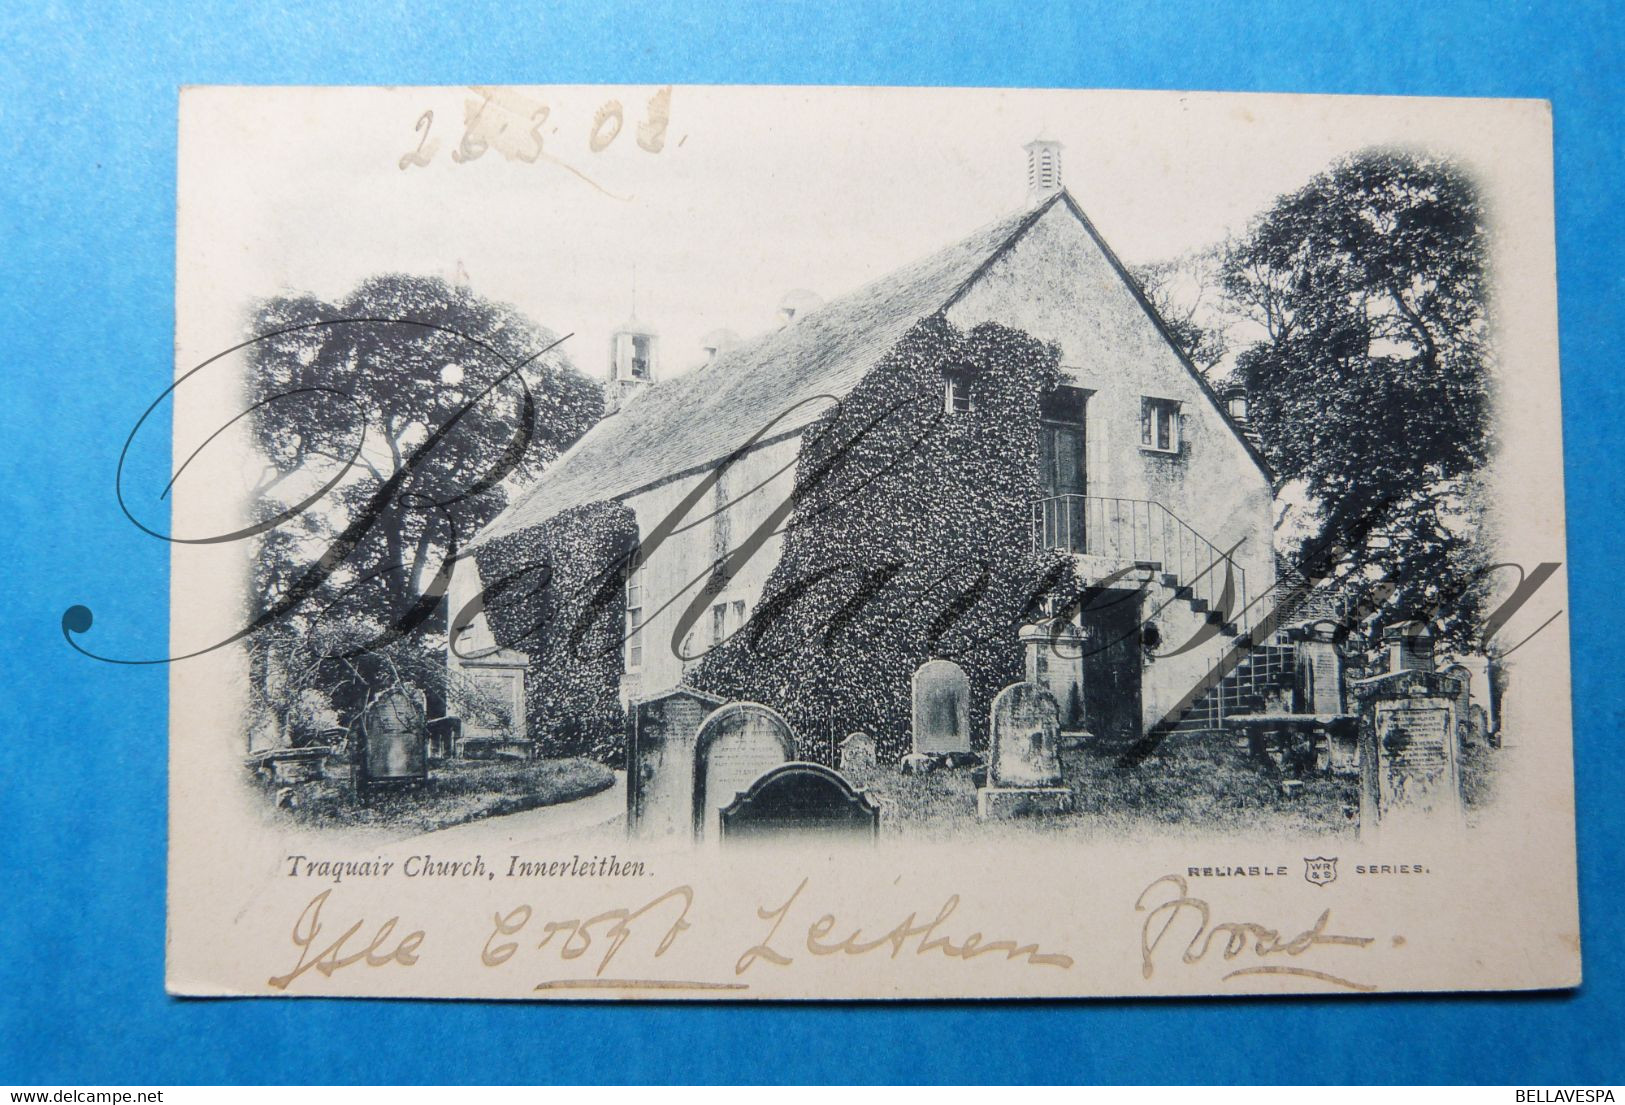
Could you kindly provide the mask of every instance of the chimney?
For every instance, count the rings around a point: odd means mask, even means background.
[[[716,360],[718,356],[739,344],[739,337],[735,332],[729,329],[723,328],[714,330],[706,334],[701,340],[701,347],[705,355],[705,363],[709,364]]]
[[[1247,427],[1249,423],[1247,406],[1248,400],[1247,389],[1238,381],[1232,380],[1221,387],[1219,394],[1225,405],[1225,409],[1231,420],[1241,427]]]
[[[779,302],[777,311],[780,328],[796,324],[803,318],[823,305],[823,299],[812,291],[802,288],[796,288],[786,293]]]
[[[1024,147],[1027,153],[1027,165],[1028,203],[1032,204],[1048,198],[1062,189],[1062,145],[1059,141],[1039,139],[1029,143]]]

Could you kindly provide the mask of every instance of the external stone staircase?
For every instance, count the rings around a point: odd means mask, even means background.
[[[1252,647],[1240,663],[1187,710],[1171,728],[1171,732],[1217,732],[1222,730],[1224,719],[1235,715],[1261,713],[1270,708],[1272,701],[1290,700],[1295,680],[1296,651],[1293,646],[1267,641]]]
[[[1255,642],[1245,574],[1227,555],[1156,502],[1076,496],[1060,496],[1034,505],[1034,533],[1037,546],[1072,550],[1090,578],[1100,579],[1116,566],[1132,566],[1121,582],[1144,586],[1153,609],[1166,616],[1169,644],[1188,639],[1204,623],[1217,631],[1202,648],[1165,662],[1177,666],[1185,686],[1195,686],[1224,653],[1239,647],[1247,651],[1241,662],[1183,713],[1170,729],[1175,732],[1219,732],[1226,717],[1263,711],[1290,698],[1295,677],[1295,649],[1275,635]]]

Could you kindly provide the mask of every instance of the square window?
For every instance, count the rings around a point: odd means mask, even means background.
[[[1141,445],[1143,449],[1160,452],[1177,453],[1180,449],[1180,435],[1179,401],[1143,396],[1141,422]]]

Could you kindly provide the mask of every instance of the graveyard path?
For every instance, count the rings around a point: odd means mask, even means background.
[[[488,818],[423,834],[412,839],[442,849],[448,846],[469,847],[506,843],[516,845],[574,835],[620,834],[623,830],[626,808],[626,777],[624,771],[614,771],[615,779],[611,787],[588,797],[511,814]]]

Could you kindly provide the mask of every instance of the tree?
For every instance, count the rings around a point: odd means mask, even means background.
[[[1135,267],[1133,275],[1180,348],[1204,376],[1210,375],[1230,351],[1231,342],[1228,331],[1231,320],[1224,313],[1225,305],[1221,292],[1222,254],[1220,248],[1208,247],[1191,252],[1174,259]]]
[[[252,589],[255,616],[273,608],[314,579],[321,582],[280,620],[330,643],[333,625],[376,626],[379,632],[355,644],[364,653],[414,608],[428,609],[436,597],[430,588],[449,550],[464,543],[506,504],[508,482],[533,477],[603,415],[600,387],[572,367],[553,336],[507,304],[494,302],[438,278],[390,274],[368,278],[338,304],[302,294],[273,297],[257,304],[248,354],[247,398],[253,435],[267,466],[256,496],[260,517],[280,522],[261,536]],[[323,673],[338,663],[330,645],[312,646]],[[445,614],[441,603],[421,629],[432,634]],[[411,667],[396,656],[365,670]],[[331,482],[331,486],[303,511],[287,512]],[[417,648],[432,652],[419,631]]]
[[[1355,598],[1370,598],[1385,617],[1434,619],[1448,636],[1462,639],[1476,621],[1483,598],[1481,586],[1483,499],[1476,477],[1492,450],[1486,229],[1481,201],[1469,175],[1449,160],[1387,150],[1370,150],[1340,160],[1299,190],[1279,198],[1226,253],[1223,283],[1231,302],[1263,328],[1266,337],[1239,355],[1236,372],[1249,392],[1249,415],[1282,481],[1300,480],[1317,503],[1318,534],[1305,544],[1300,560],[1334,548],[1348,550]]]

